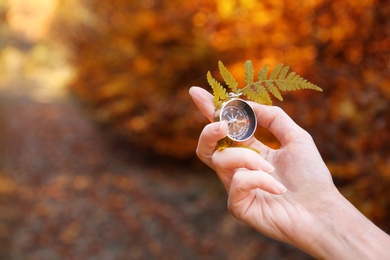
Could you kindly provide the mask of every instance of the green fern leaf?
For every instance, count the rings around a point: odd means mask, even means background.
[[[254,71],[252,63],[250,60],[247,60],[245,63],[244,67],[245,71],[245,82],[247,86],[250,85],[252,85],[254,82]]]
[[[218,64],[219,69],[223,79],[232,91],[237,94],[240,92],[249,99],[258,103],[272,105],[272,100],[270,94],[281,101],[284,101],[280,91],[292,91],[302,89],[311,89],[319,91],[322,91],[322,89],[293,72],[288,73],[290,67],[279,64],[271,71],[268,78],[268,65],[264,66],[258,73],[258,80],[254,83],[254,69],[251,61],[247,60],[245,63],[245,80],[246,86],[240,89],[236,80],[220,60]],[[217,81],[212,77],[210,72],[208,72],[207,77],[209,84],[212,86],[214,94],[214,103],[217,109],[224,101],[229,99],[226,89]]]
[[[237,81],[236,80],[221,61],[219,61],[218,64],[220,73],[223,79],[227,85],[233,92],[237,93],[239,92],[238,85]]]
[[[225,88],[216,80],[213,78],[210,71],[208,71],[207,76],[207,80],[209,84],[212,88],[213,89],[214,103],[215,108],[217,108],[221,106],[224,101],[228,100],[228,95]]]

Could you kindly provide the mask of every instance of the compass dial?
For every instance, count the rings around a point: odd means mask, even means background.
[[[244,141],[249,139],[254,133],[256,129],[257,124],[256,117],[253,110],[249,104],[243,100],[239,99],[232,99],[224,104],[221,110],[220,115],[220,119],[228,122],[229,131],[227,136],[231,139],[235,141]]]

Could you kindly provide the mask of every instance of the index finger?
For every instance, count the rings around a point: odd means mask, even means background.
[[[258,124],[263,127],[270,130],[281,143],[282,146],[292,141],[296,141],[302,137],[307,137],[308,133],[293,121],[281,108],[274,106],[263,105],[255,103],[252,104],[258,121]]]

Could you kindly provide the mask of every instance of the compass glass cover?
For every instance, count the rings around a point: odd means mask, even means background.
[[[253,110],[249,104],[243,100],[239,99],[234,99],[227,102],[223,107],[220,114],[220,120],[228,121],[229,130],[228,137],[235,141],[244,141],[252,137],[256,129],[257,124],[256,117]]]

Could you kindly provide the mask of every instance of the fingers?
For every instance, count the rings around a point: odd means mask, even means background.
[[[274,134],[277,139],[281,142],[282,146],[292,141],[299,139],[299,137],[308,137],[308,133],[295,123],[281,108],[275,106],[259,105],[261,104],[252,103],[254,109],[258,120],[259,125],[268,129]]]
[[[241,148],[228,148],[222,151],[218,151],[213,154],[211,160],[213,164],[214,169],[229,194],[229,192],[233,176],[237,171],[244,170],[251,170],[260,171],[264,172],[269,173],[273,172],[275,168],[261,156],[257,153],[249,149]]]
[[[189,91],[189,93],[191,96],[194,102],[199,109],[210,121],[211,122],[215,121],[214,120],[213,116],[215,109],[213,101],[213,95],[208,92],[204,89],[199,87],[191,87]]]
[[[214,153],[212,157],[213,162],[216,168],[224,170],[235,170],[240,168],[244,168],[250,170],[261,170],[265,172],[269,173],[273,172],[275,168],[267,161],[261,156],[257,153],[249,149],[241,148],[228,148],[222,151]]]
[[[222,139],[222,138],[226,137],[228,130],[228,126],[227,122],[223,121],[221,122],[217,122],[206,125],[201,134],[199,139],[198,146],[196,152],[198,157],[207,165],[211,168],[214,169],[212,161],[212,157],[214,152],[215,152],[218,140]]]
[[[243,212],[239,208],[243,209],[247,209],[256,197],[256,189],[260,189],[268,192],[272,194],[279,195],[284,193],[288,190],[284,185],[279,182],[271,175],[262,171],[244,171],[237,171],[234,175],[231,184],[229,194],[229,209],[232,213],[239,212]]]

